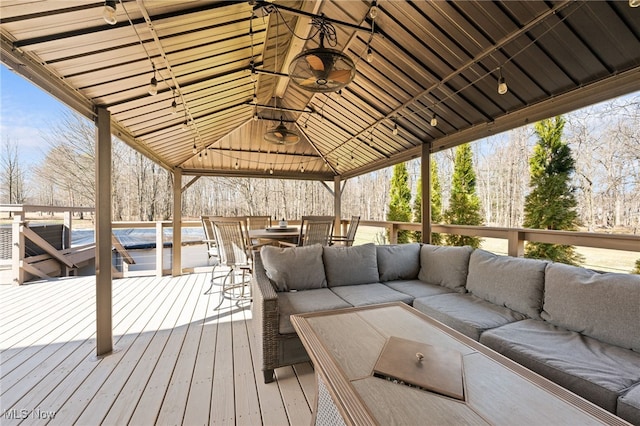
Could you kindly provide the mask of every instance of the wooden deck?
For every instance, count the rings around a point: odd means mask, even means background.
[[[0,286],[0,424],[121,425],[179,424],[192,425],[220,424],[225,425],[308,425],[311,420],[311,406],[315,397],[313,369],[309,363],[277,369],[275,383],[264,385],[257,361],[249,307],[237,307],[228,301],[217,312],[218,294],[202,295],[208,286],[209,275],[201,273],[174,277],[127,278],[113,281],[113,320],[115,353],[101,359],[95,357],[95,277],[77,277],[38,282],[20,286]]]

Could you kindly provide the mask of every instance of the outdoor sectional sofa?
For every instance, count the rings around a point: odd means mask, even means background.
[[[624,274],[603,273],[552,262],[496,255],[480,249],[415,244],[377,246],[372,244],[349,247],[330,247],[312,246],[283,249],[267,246],[256,254],[252,284],[253,299],[252,310],[265,382],[272,381],[274,368],[305,361],[309,359],[290,322],[291,314],[401,301],[436,319],[634,424],[640,425],[640,276]]]

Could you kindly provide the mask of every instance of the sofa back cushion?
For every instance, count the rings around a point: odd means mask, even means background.
[[[614,345],[640,352],[640,276],[628,274],[600,273],[582,268],[558,263],[551,263],[546,267],[545,290],[542,318],[554,325],[574,331]]]
[[[473,250],[470,246],[457,247],[430,245],[425,244],[421,247],[420,256],[420,271],[418,277],[421,281],[431,284],[443,286],[464,294],[470,255]]]
[[[376,246],[378,270],[379,274],[379,280],[383,282],[397,280],[411,280],[417,278],[420,268],[420,243],[412,243],[410,244],[388,245],[380,245]]]
[[[376,251],[375,244],[365,244],[361,245],[348,247],[327,246],[323,247],[323,258],[325,271],[327,279],[327,283],[329,287],[375,283],[379,281]]]
[[[468,291],[481,298],[494,304],[507,307],[513,310],[526,315],[533,319],[539,319],[543,301],[545,270],[547,262],[539,260],[496,255],[487,251],[475,249],[470,257],[466,287]]]
[[[277,291],[304,290],[327,287],[327,283],[322,258],[322,246],[318,244],[309,246],[288,248],[281,248],[273,246],[262,246],[260,256],[264,265],[266,274]]]

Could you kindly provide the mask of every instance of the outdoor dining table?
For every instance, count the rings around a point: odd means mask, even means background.
[[[269,240],[276,241],[297,242],[298,237],[300,232],[299,227],[282,227],[276,226],[267,228],[249,230],[248,235],[251,240]]]

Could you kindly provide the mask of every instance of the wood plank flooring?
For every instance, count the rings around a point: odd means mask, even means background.
[[[229,300],[217,311],[218,294],[202,295],[208,287],[209,274],[200,273],[173,277],[127,278],[113,281],[113,301],[114,353],[101,359],[95,357],[95,277],[76,277],[37,282],[22,286],[0,286],[0,425],[127,425],[208,425],[309,425],[311,420],[311,407],[315,397],[313,369],[309,363],[277,369],[275,383],[264,384],[256,353],[248,303],[238,306]]]

